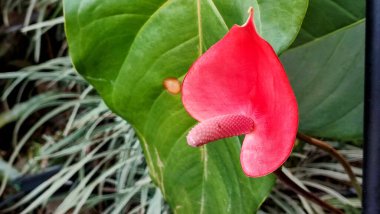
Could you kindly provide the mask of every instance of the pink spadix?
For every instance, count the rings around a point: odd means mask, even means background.
[[[245,174],[251,177],[259,177],[271,173],[283,164],[289,156],[293,148],[298,126],[298,113],[297,102],[283,67],[272,47],[256,32],[253,20],[253,10],[251,10],[249,20],[242,26],[233,26],[229,32],[206,52],[192,65],[183,82],[182,89],[182,100],[185,108],[191,116],[200,122],[190,132],[187,138],[189,145],[198,146],[223,138],[245,134],[240,157],[241,164]]]
[[[253,131],[254,127],[254,121],[250,118],[243,115],[223,115],[225,116],[220,116],[212,118],[196,125],[189,133],[187,137],[187,141],[189,145],[194,146],[200,146],[207,143],[224,138],[241,135],[243,134],[247,134]]]

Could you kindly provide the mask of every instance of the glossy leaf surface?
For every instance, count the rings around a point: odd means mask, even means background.
[[[364,70],[364,0],[333,0],[311,1],[307,15],[300,34],[292,47],[280,56],[288,74],[299,103],[300,117],[300,130],[310,135],[345,140],[354,140],[362,138],[363,116]],[[313,36],[307,36],[310,31]]]
[[[312,0],[309,4],[308,10],[301,28],[300,32],[292,46],[293,47],[301,45],[307,43],[324,36],[329,33],[333,33],[338,30],[350,25],[365,18],[365,0]]]
[[[238,138],[230,138],[201,149],[195,149],[188,146],[185,139],[186,133],[196,122],[184,111],[180,95],[172,95],[165,90],[162,83],[168,78],[177,78],[181,80],[193,62],[207,49],[224,35],[233,24],[243,24],[247,18],[249,6],[260,7],[260,15],[256,20],[266,38],[279,51],[290,45],[300,27],[307,5],[306,0],[271,0],[264,3],[248,0],[231,1],[217,0],[202,0],[198,1],[182,0],[165,1],[161,0],[146,1],[142,0],[64,0],[67,36],[71,55],[76,68],[98,91],[112,110],[132,124],[139,135],[152,178],[161,189],[164,196],[176,213],[254,213],[268,194],[275,179],[271,176],[255,179],[248,178],[243,173],[239,163],[240,144]]]

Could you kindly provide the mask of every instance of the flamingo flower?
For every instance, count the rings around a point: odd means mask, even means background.
[[[282,165],[289,156],[294,145],[298,124],[298,111],[296,99],[283,67],[272,47],[256,31],[253,19],[253,8],[247,22],[242,26],[233,26],[229,32],[206,52],[192,65],[183,82],[182,91],[182,100],[185,108],[191,116],[200,122],[189,133],[187,137],[188,144],[192,146],[200,146],[219,139],[245,134],[240,157],[241,164],[245,175],[252,177],[258,177],[266,175],[274,171]]]

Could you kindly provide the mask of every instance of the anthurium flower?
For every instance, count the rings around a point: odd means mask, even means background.
[[[256,31],[253,19],[253,8],[247,22],[242,26],[234,25],[226,35],[206,52],[192,65],[183,82],[182,91],[182,101],[189,114],[200,122],[189,133],[187,137],[188,144],[192,146],[199,146],[219,139],[246,134],[243,143],[240,157],[243,170],[247,176],[258,177],[266,175],[274,171],[284,163],[289,156],[294,145],[298,124],[298,111],[296,99],[283,67],[272,47]]]

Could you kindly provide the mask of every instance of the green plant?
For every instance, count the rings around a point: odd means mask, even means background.
[[[26,84],[43,85],[55,93],[43,93],[0,114],[0,125],[14,121],[21,127],[33,113],[45,109],[47,114],[23,136],[16,127],[13,138],[16,149],[7,164],[1,164],[5,177],[1,186],[5,187],[5,181],[26,173],[36,173],[48,166],[56,164],[66,164],[55,178],[47,181],[8,210],[22,209],[25,213],[57,200],[60,204],[55,212],[63,212],[69,208],[77,212],[97,207],[109,212],[115,211],[128,212],[168,212],[168,207],[162,204],[164,196],[174,212],[213,212],[215,207],[224,212],[232,211],[237,212],[255,211],[266,198],[275,184],[272,176],[252,181],[242,175],[238,160],[239,138],[229,139],[222,143],[208,146],[200,151],[187,148],[184,141],[186,132],[195,123],[184,112],[178,95],[168,94],[162,86],[164,77],[182,77],[196,57],[222,37],[232,24],[242,24],[247,15],[246,10],[251,5],[260,8],[260,18],[255,17],[261,34],[274,46],[286,68],[300,105],[300,130],[314,136],[361,143],[363,70],[364,18],[364,1],[310,1],[308,11],[297,38],[293,43],[306,9],[307,1],[192,1],[96,1],[78,6],[82,1],[67,0],[65,4],[68,38],[74,63],[79,72],[87,79],[104,98],[109,107],[133,125],[142,143],[153,180],[163,191],[163,196],[150,182],[137,140],[130,125],[111,113],[92,88],[75,73],[68,58],[60,58],[16,72],[1,74],[1,79],[8,79],[10,83],[2,95],[4,100],[14,91],[22,95],[28,92],[23,89]],[[349,181],[343,169],[327,156],[301,143],[288,161],[286,173],[296,182],[311,189],[323,199],[348,212],[357,212],[361,202],[352,195],[346,195]],[[299,212],[324,213],[320,207],[290,192],[287,186],[278,182],[259,213]],[[38,38],[52,26],[62,22],[62,18],[53,16],[51,21],[42,21],[47,17],[42,16],[37,24],[25,27],[24,31],[32,32]],[[43,138],[30,138],[36,130],[57,117],[67,118],[65,123],[52,134],[45,134]],[[333,142],[334,147],[353,163],[361,163],[361,149]],[[55,190],[71,180],[70,175],[79,176],[72,187],[76,191],[72,194],[54,195]],[[27,159],[29,163],[21,169],[15,165],[25,159],[20,149],[30,148],[30,144],[35,145],[30,151],[37,151]],[[32,5],[55,4],[60,12],[60,1],[31,1]],[[22,1],[6,1],[8,8],[17,8]],[[361,172],[360,165],[354,171],[360,183]],[[120,81],[114,81],[114,73],[120,70]],[[80,167],[96,166],[91,172]],[[120,175],[127,169],[129,178]],[[40,49],[37,38],[34,48]],[[34,58],[41,52],[34,49]],[[35,193],[40,196],[33,202]],[[161,8],[154,13],[155,6]],[[114,187],[111,192],[107,185]]]
[[[71,57],[77,70],[94,86],[112,110],[132,124],[142,143],[152,178],[160,188],[165,198],[175,212],[195,213],[222,212],[246,213],[256,211],[269,192],[274,181],[273,175],[257,179],[247,178],[242,172],[238,162],[240,144],[237,138],[227,139],[217,144],[205,146],[201,150],[189,148],[185,142],[185,136],[195,122],[184,110],[179,96],[171,95],[161,86],[166,78],[174,77],[181,80],[195,59],[224,35],[233,24],[244,23],[248,16],[247,10],[251,6],[258,7],[256,19],[259,31],[273,46],[279,53],[291,44],[299,29],[307,7],[307,1],[267,1],[263,2],[241,1],[232,2],[224,1],[94,1],[90,3],[82,1],[64,1],[65,21]],[[279,23],[286,27],[278,28]]]
[[[78,70],[100,93],[109,107],[132,124],[142,140],[144,149],[153,178],[172,207],[183,207],[185,212],[215,210],[226,211],[228,206],[234,206],[235,213],[248,207],[248,201],[252,202],[253,195],[239,197],[239,201],[245,204],[243,208],[233,201],[235,197],[215,193],[214,185],[218,185],[218,192],[223,187],[228,194],[229,189],[250,184],[233,182],[229,177],[240,175],[236,170],[229,171],[226,162],[221,160],[235,160],[227,151],[239,144],[231,142],[225,144],[209,145],[198,151],[188,149],[183,142],[184,134],[193,123],[185,114],[177,96],[167,93],[161,85],[165,78],[175,77],[180,80],[196,57],[222,37],[230,26],[235,23],[242,23],[242,15],[251,3],[259,13],[256,17],[256,22],[259,33],[280,53],[289,45],[298,31],[307,3],[306,1],[255,2],[243,1],[232,5],[221,1],[190,1],[185,3],[180,1],[158,2],[147,5],[142,2],[123,1],[102,3],[95,1],[91,4],[67,0],[64,5],[66,18],[66,28],[74,64]],[[282,59],[287,69],[299,102],[301,114],[300,130],[310,134],[339,139],[352,139],[361,135],[360,122],[356,122],[361,109],[356,107],[362,98],[360,91],[362,84],[354,75],[360,75],[362,43],[353,42],[355,33],[361,33],[362,29],[336,33],[316,40],[305,35],[309,23],[305,22],[300,39],[291,49],[283,54]],[[335,8],[342,9],[344,13],[336,13],[338,24],[328,29],[319,28],[320,35],[334,30],[342,26],[341,22],[346,12],[356,8],[346,8],[340,1],[332,2]],[[346,91],[352,84],[356,84],[354,96]],[[350,52],[341,47],[355,43],[354,49],[350,46]],[[354,66],[345,62],[350,56],[360,61],[351,60]],[[329,9],[329,5],[322,3],[313,3],[323,8]],[[338,45],[320,46],[321,41]],[[316,47],[316,51],[299,50]],[[224,199],[230,201],[229,205],[220,202]],[[347,103],[343,110],[339,105],[343,102]],[[352,74],[348,76],[347,68],[352,69]],[[255,190],[263,191],[265,187],[261,186]],[[342,80],[340,84],[336,85],[336,79]],[[179,185],[183,191],[173,187]],[[189,196],[196,189],[197,194]],[[324,87],[319,87],[322,80]],[[336,54],[341,51],[347,54]],[[183,182],[177,183],[180,177]],[[104,52],[105,46],[109,49]],[[188,198],[188,202],[182,198]]]

